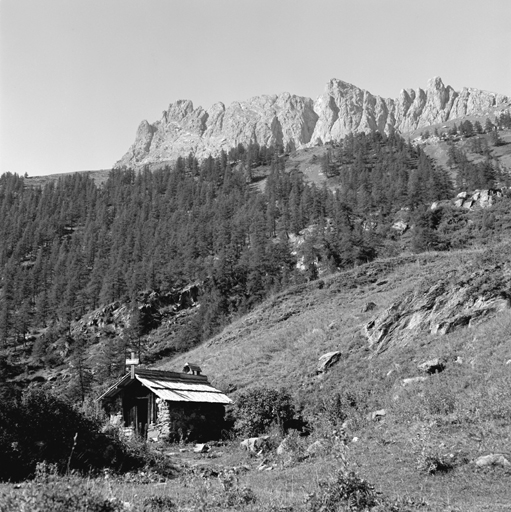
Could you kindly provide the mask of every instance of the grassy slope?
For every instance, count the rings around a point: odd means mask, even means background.
[[[319,356],[333,350],[339,350],[345,355],[338,368],[343,368],[352,359],[362,360],[369,355],[362,333],[363,326],[382,309],[424,277],[448,268],[456,268],[460,261],[469,260],[475,252],[465,251],[457,253],[432,253],[415,256],[399,257],[375,262],[304,285],[294,287],[268,300],[252,312],[228,326],[217,336],[205,344],[163,365],[164,368],[179,367],[188,360],[196,362],[220,384],[229,383],[241,388],[259,381],[274,385],[285,385],[298,389],[303,385],[316,382],[315,373]],[[363,313],[362,308],[370,300],[378,305],[377,311]],[[381,369],[389,371],[392,367]]]
[[[511,444],[511,364],[505,364],[511,357],[511,314],[509,310],[474,328],[460,330],[445,336],[411,332],[408,345],[372,358],[362,333],[365,324],[400,295],[426,277],[440,276],[464,267],[480,255],[480,250],[453,253],[435,253],[391,259],[374,263],[289,290],[270,299],[248,315],[239,319],[210,341],[192,351],[162,365],[166,369],[180,369],[187,360],[199,363],[215,384],[223,388],[233,385],[240,389],[257,385],[284,386],[291,390],[309,417],[317,404],[335,393],[350,389],[364,398],[356,419],[349,428],[349,437],[357,436],[360,441],[350,444],[348,458],[359,473],[391,496],[409,495],[424,498],[434,510],[504,510],[511,501],[510,472],[502,469],[479,470],[471,463],[465,463],[445,475],[427,475],[417,470],[418,451],[447,454],[470,461],[482,454],[508,451]],[[242,482],[285,504],[297,504],[319,479],[332,473],[336,463],[329,457],[272,474],[248,473]],[[418,375],[417,364],[437,355],[449,358],[448,368],[441,374],[431,377],[428,382],[412,389],[402,388],[400,379]],[[322,378],[315,375],[318,356],[333,350],[341,350],[342,360]],[[365,413],[383,407],[388,411],[384,422],[375,423],[365,420]],[[368,301],[374,301],[379,308],[370,312],[361,312]],[[418,449],[413,440],[422,432],[422,440]],[[455,403],[452,409],[442,410],[445,404]]]

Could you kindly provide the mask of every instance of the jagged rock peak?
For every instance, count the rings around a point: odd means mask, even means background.
[[[191,153],[200,159],[210,155],[215,156],[222,150],[227,151],[241,143],[245,145],[256,142],[262,145],[281,144],[299,149],[307,146],[339,139],[349,134],[376,130],[387,133],[394,131],[406,133],[428,126],[469,115],[487,115],[492,108],[510,108],[511,99],[503,95],[471,88],[464,88],[459,92],[444,84],[439,76],[429,80],[425,89],[402,89],[396,99],[383,98],[342,80],[332,78],[327,84],[325,90],[316,100],[287,93],[257,96],[241,102],[236,101],[227,107],[222,103],[216,103],[207,111],[201,107],[195,108],[191,100],[179,100],[169,105],[168,109],[163,111],[161,119],[151,124],[144,120],[139,126],[135,141],[126,154],[116,163],[114,167],[137,167],[149,164],[164,164]]]

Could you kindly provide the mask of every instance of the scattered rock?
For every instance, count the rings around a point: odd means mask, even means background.
[[[241,448],[251,452],[256,453],[262,450],[266,447],[267,441],[269,437],[268,435],[258,437],[254,437],[243,440],[240,444]]]
[[[210,447],[208,444],[202,443],[204,444],[196,444],[193,450],[196,453],[205,453],[209,452],[211,448]]]
[[[383,419],[384,416],[386,416],[386,410],[384,409],[379,409],[381,410],[374,411],[368,414],[367,419],[370,421],[375,421]]]
[[[392,229],[394,230],[401,235],[408,230],[409,226],[407,223],[401,220],[399,220],[392,225]]]
[[[488,454],[490,455],[481,456],[475,460],[475,464],[479,467],[496,466],[507,467],[511,467],[511,456],[502,454]]]
[[[427,380],[427,377],[421,376],[416,376],[418,377],[406,378],[402,380],[402,385],[406,387],[407,386],[412,385],[423,382]]]
[[[362,311],[363,313],[367,312],[372,311],[377,308],[377,305],[373,302],[368,302],[363,306]]]
[[[319,358],[319,363],[316,372],[318,374],[326,373],[325,372],[339,361],[341,357],[341,351],[333,351],[335,352],[330,352],[323,355]]]
[[[418,369],[428,374],[432,374],[442,372],[445,368],[445,361],[440,358],[433,358],[435,359],[428,360],[418,365]]]

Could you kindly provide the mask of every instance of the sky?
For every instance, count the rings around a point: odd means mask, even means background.
[[[220,100],[225,104],[263,94],[287,92],[317,99],[330,79],[338,78],[381,96],[395,98],[402,88],[426,87],[428,79],[437,76],[458,91],[465,86],[511,95],[511,0],[220,0],[0,0],[0,174],[7,171],[31,176],[85,170],[108,169],[130,148],[141,120],[156,121],[170,103],[187,98],[206,109]]]

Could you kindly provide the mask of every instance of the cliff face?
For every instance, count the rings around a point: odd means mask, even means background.
[[[227,151],[240,143],[246,145],[251,142],[263,145],[277,144],[288,145],[298,149],[311,145],[339,139],[350,133],[377,130],[387,133],[394,130],[404,133],[423,127],[468,115],[485,115],[489,109],[510,107],[511,99],[502,95],[465,87],[460,93],[445,84],[437,77],[430,80],[425,90],[402,90],[397,99],[386,99],[335,78],[327,84],[325,92],[316,100],[284,93],[277,95],[266,95],[255,97],[243,102],[235,102],[227,107],[222,103],[217,103],[208,110],[199,107],[195,108],[190,100],[180,100],[172,104],[163,113],[161,119],[151,124],[144,120],[139,126],[134,144],[115,166],[137,167],[142,165],[164,163],[192,153],[199,159],[210,155],[215,156],[222,150]]]

